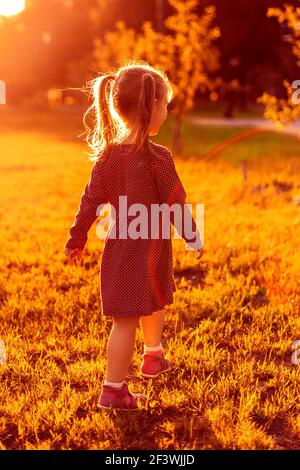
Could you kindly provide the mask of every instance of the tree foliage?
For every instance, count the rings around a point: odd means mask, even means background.
[[[134,58],[146,61],[152,65],[162,68],[171,80],[174,92],[174,106],[173,110],[175,118],[176,126],[174,146],[177,149],[180,144],[179,139],[180,123],[184,117],[194,106],[195,95],[198,90],[202,91],[213,88],[215,84],[208,74],[217,70],[219,66],[219,53],[214,41],[220,36],[220,29],[212,24],[215,17],[215,6],[206,6],[201,16],[194,12],[199,0],[168,0],[170,5],[175,9],[174,14],[166,18],[165,25],[168,30],[165,34],[155,30],[151,21],[144,22],[140,33],[126,26],[123,21],[117,21],[115,30],[106,33],[103,39],[96,38],[94,53],[95,61],[94,65],[103,71],[117,67],[127,60]]]
[[[300,104],[299,100],[295,100],[295,86],[288,80],[284,80],[283,84],[286,90],[286,98],[278,98],[266,92],[257,100],[265,105],[264,116],[275,123],[278,129],[280,129],[285,125],[292,122],[297,118],[300,117]],[[269,8],[267,13],[268,17],[276,17],[279,23],[285,23],[290,31],[290,33],[287,38],[291,45],[292,51],[297,60],[297,65],[300,66],[300,7],[296,7],[285,3],[284,9],[276,8]],[[294,84],[299,87],[300,82]]]

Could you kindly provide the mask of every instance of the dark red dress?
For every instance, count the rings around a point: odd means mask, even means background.
[[[101,314],[113,317],[145,316],[163,308],[167,304],[173,303],[173,293],[176,289],[173,275],[172,238],[162,238],[162,224],[159,218],[159,238],[151,238],[150,220],[151,216],[151,204],[169,204],[178,203],[182,206],[186,201],[186,193],[176,170],[172,154],[168,148],[154,143],[150,139],[150,144],[157,154],[157,158],[151,157],[148,164],[142,157],[135,144],[112,144],[105,158],[101,157],[94,163],[89,180],[81,197],[80,205],[74,220],[66,246],[71,249],[78,248],[83,249],[88,239],[88,231],[99,215],[99,205],[109,203],[115,208],[115,216],[105,239],[100,268],[100,288]],[[120,238],[120,227],[128,228],[129,224],[142,213],[138,211],[129,212],[129,206],[139,203],[148,208],[148,215],[143,220],[148,226],[147,238]],[[127,196],[127,226],[120,224],[119,196]],[[192,219],[192,227],[198,234],[188,239],[182,232],[187,245],[197,248],[203,246],[194,219]],[[174,217],[171,212],[170,220],[174,226]],[[114,237],[110,237],[114,230]]]

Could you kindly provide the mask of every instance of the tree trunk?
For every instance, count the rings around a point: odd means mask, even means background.
[[[179,154],[181,153],[183,147],[183,143],[181,139],[181,129],[182,121],[180,117],[181,116],[176,116],[175,119],[173,130],[173,138],[172,147],[174,151],[175,152]]]
[[[247,161],[245,160],[241,160],[241,167],[243,176],[244,184],[246,184],[248,179],[248,174]]]

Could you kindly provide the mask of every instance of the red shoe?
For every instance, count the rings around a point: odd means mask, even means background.
[[[103,385],[102,392],[99,398],[97,405],[98,408],[110,409],[111,408],[124,410],[133,409],[135,410],[140,408],[145,403],[146,399],[145,395],[131,393],[128,389],[128,384],[124,383],[121,389],[117,389],[108,385]]]
[[[140,369],[140,374],[145,377],[152,378],[156,378],[162,373],[167,371],[171,368],[169,362],[164,356],[163,350],[158,352],[148,352],[144,354],[143,358],[143,362]]]

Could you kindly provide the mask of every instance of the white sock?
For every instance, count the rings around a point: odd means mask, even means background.
[[[124,382],[118,383],[108,382],[106,379],[104,382],[104,385],[108,385],[113,387],[116,388],[121,388],[123,386]]]
[[[144,353],[154,351],[158,351],[163,350],[161,343],[157,346],[151,347],[149,347],[145,345],[144,346]]]

